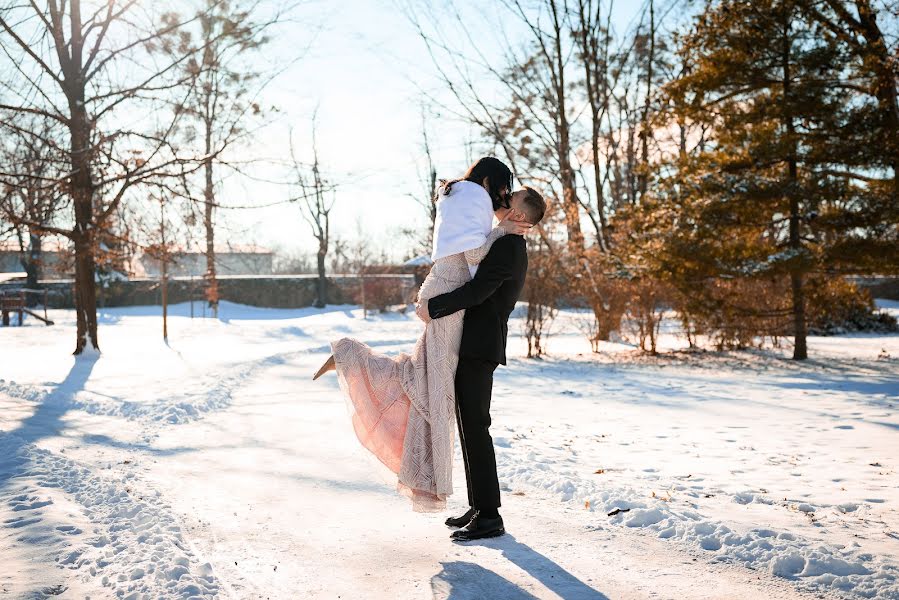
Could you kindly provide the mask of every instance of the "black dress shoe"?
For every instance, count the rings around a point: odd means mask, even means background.
[[[502,517],[491,518],[483,517],[477,510],[470,522],[463,528],[452,533],[450,538],[455,541],[467,541],[500,536],[505,533]]]
[[[445,524],[450,527],[454,527],[459,528],[466,526],[470,522],[476,511],[474,508],[470,508],[466,513],[461,516],[457,517],[451,517],[446,519]]]

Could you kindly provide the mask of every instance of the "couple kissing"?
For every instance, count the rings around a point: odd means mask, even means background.
[[[360,341],[346,337],[331,343],[332,353],[313,379],[333,369],[350,406],[353,427],[361,443],[397,476],[397,490],[411,498],[414,511],[429,512],[445,510],[447,497],[452,493],[452,466],[455,432],[458,427],[467,483],[469,509],[463,516],[446,519],[446,525],[458,528],[450,537],[458,542],[502,535],[506,531],[499,512],[500,494],[493,443],[489,432],[493,374],[498,365],[507,363],[505,352],[509,317],[524,286],[528,262],[525,234],[543,218],[546,206],[542,195],[529,187],[512,192],[512,172],[501,160],[486,156],[473,164],[462,178],[441,182],[437,194],[431,270],[419,290],[416,312],[426,326],[410,354],[390,356],[378,353]]]

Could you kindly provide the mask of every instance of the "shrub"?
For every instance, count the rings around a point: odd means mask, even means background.
[[[873,332],[893,332],[899,329],[896,319],[887,313],[878,312],[869,292],[840,277],[828,279],[822,277],[809,281],[807,313],[809,333],[819,335],[830,335],[843,333],[864,331]]]

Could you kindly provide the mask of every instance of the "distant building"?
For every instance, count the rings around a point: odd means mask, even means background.
[[[72,251],[67,244],[56,239],[45,239],[42,244],[41,259],[41,279],[62,279],[71,278],[73,274],[73,262]],[[5,241],[0,244],[0,272],[7,273],[25,271],[21,261],[21,252],[17,242]]]
[[[273,252],[269,249],[253,246],[236,246],[228,245],[216,250],[216,267],[218,275],[269,275],[273,273]],[[62,242],[54,239],[45,239],[42,245],[41,260],[41,279],[47,280],[70,279],[74,277],[73,251],[67,241]],[[192,250],[175,252],[172,262],[167,266],[169,276],[200,277],[206,272],[206,258],[204,250]],[[115,270],[122,276],[126,275],[130,278],[157,278],[162,274],[159,261],[142,252],[128,260],[124,259]],[[17,273],[24,270],[20,261],[21,253],[16,242],[2,242],[0,246],[0,273]],[[97,267],[102,267],[100,260]]]
[[[221,276],[236,275],[269,275],[273,273],[273,251],[255,246],[230,246],[215,250],[216,273]],[[206,257],[205,252],[197,250],[175,252],[167,268],[168,275],[175,277],[202,276],[206,271]],[[161,265],[159,260],[141,252],[132,262],[133,276],[155,278],[161,276]]]

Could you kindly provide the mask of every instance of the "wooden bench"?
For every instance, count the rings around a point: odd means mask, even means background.
[[[0,292],[0,316],[2,316],[2,326],[10,326],[10,313],[14,312],[18,314],[18,325],[22,327],[24,320],[24,313],[26,312],[25,299],[25,291],[17,291],[13,292]]]

